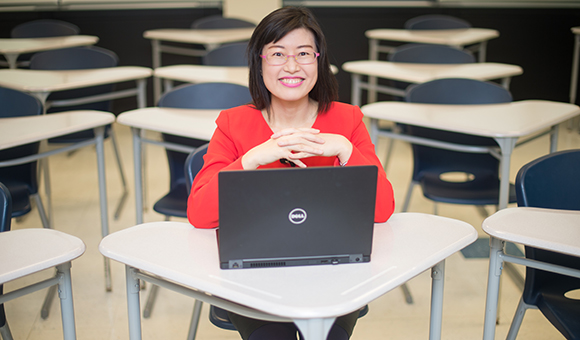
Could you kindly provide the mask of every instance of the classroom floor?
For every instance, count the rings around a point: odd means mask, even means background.
[[[61,154],[50,158],[55,229],[80,237],[86,244],[87,249],[84,255],[73,262],[72,272],[77,338],[87,340],[128,339],[124,268],[120,263],[112,262],[113,291],[105,292],[103,259],[97,248],[101,238],[97,182],[96,159],[94,148],[84,148],[71,155]],[[442,339],[478,339],[482,338],[488,264],[487,259],[475,258],[465,259],[461,253],[456,253],[446,260],[446,274]],[[351,339],[427,339],[429,330],[430,272],[425,272],[408,282],[415,304],[406,304],[401,289],[396,289],[371,303],[369,314],[359,320]],[[45,290],[6,303],[6,308],[9,325],[16,340],[43,340],[62,339],[60,308],[57,299],[52,305],[48,319],[44,320],[40,317],[40,310],[45,294]],[[193,303],[192,299],[161,288],[152,315],[142,323],[143,339],[186,339]],[[159,146],[147,146],[148,209],[144,221],[161,221],[164,217],[152,211],[151,206],[168,188],[168,174],[164,152]],[[133,188],[132,144],[129,128],[115,124],[125,170],[131,194],[118,221],[110,217],[110,231],[114,232],[135,225]],[[412,167],[411,150],[407,143],[397,141],[387,174],[394,187],[399,211],[410,177]],[[504,274],[500,302],[499,324],[496,333],[496,339],[504,338],[521,293],[512,280]],[[518,339],[559,339],[563,338],[543,317],[539,311],[529,310],[526,315]],[[549,152],[549,137],[542,137],[515,150],[512,160],[511,175],[512,181],[522,165]],[[108,141],[105,146],[109,212],[111,216],[120,194],[120,177],[113,157],[112,144]],[[485,236],[480,227],[483,218],[475,208],[470,206],[440,205],[438,214],[466,221],[474,226],[481,236]],[[201,339],[223,340],[240,338],[236,332],[219,329],[209,323],[205,304],[197,337]],[[569,130],[565,124],[560,129],[558,150],[580,148],[580,134]],[[421,196],[420,189],[416,188],[409,211],[429,213],[433,212],[433,204]],[[41,227],[38,215],[34,210],[21,221],[13,222],[13,229]],[[52,272],[42,272],[26,278],[5,284],[4,291],[10,291],[33,279],[48,277]],[[381,140],[379,144],[379,154],[384,155],[387,141]],[[142,292],[142,299],[148,294],[148,289]]]

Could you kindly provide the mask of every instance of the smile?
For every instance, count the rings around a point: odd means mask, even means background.
[[[304,80],[303,78],[282,78],[278,81],[280,81],[282,85],[289,87],[296,87],[300,85]]]

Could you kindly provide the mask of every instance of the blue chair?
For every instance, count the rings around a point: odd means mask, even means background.
[[[519,171],[516,178],[517,206],[572,210],[580,210],[580,149],[556,152],[539,158],[523,166]],[[553,326],[567,339],[580,339],[580,301],[566,298],[565,293],[572,290],[580,289],[580,279],[537,269],[526,267],[524,290],[508,333],[507,339],[515,339],[519,330],[526,310],[530,308],[538,308]],[[571,268],[580,269],[580,260],[576,257],[526,246],[525,251],[526,258]]]
[[[16,218],[21,217],[29,213],[32,209],[31,198],[34,198],[43,226],[50,229],[50,223],[39,193],[38,172],[38,161],[33,161],[28,163],[5,167],[0,167],[0,182],[3,182],[10,192],[12,201],[11,217]],[[0,87],[0,118],[42,115],[42,104],[35,96],[15,90]],[[33,155],[39,152],[40,143],[37,142],[0,151],[0,161],[4,161]]]
[[[499,160],[495,157],[488,153],[476,153],[462,152],[438,148],[412,143],[414,170],[402,210],[407,212],[414,185],[420,184],[425,197],[435,202],[472,205],[481,207],[485,205],[497,205],[499,194]],[[415,103],[479,105],[511,102],[512,98],[510,92],[498,84],[471,79],[453,78],[435,80],[421,84],[410,86],[407,90],[405,101]],[[403,129],[408,135],[457,144],[484,147],[496,147],[497,143],[493,139],[408,125],[403,125]],[[463,181],[448,181],[443,179],[442,175],[459,172],[466,174],[467,178]],[[516,202],[515,189],[511,184],[510,189],[509,202]]]
[[[95,46],[88,46],[46,51],[35,54],[31,59],[30,68],[38,70],[72,70],[105,68],[118,66],[119,60],[115,52]],[[71,99],[82,99],[112,92],[114,88],[113,84],[56,92],[49,95],[47,103],[49,107],[46,113],[77,110],[88,110],[111,111],[111,100],[106,99],[98,101],[90,100],[85,100],[85,104],[58,104],[59,101],[65,101]],[[123,190],[114,215],[117,220],[128,194],[127,185],[115,134],[110,124],[105,128],[105,138],[110,137],[118,166]],[[75,143],[94,138],[94,131],[91,129],[48,140],[52,143]]]
[[[28,38],[51,37],[63,36],[78,35],[80,31],[79,27],[71,23],[59,20],[51,19],[40,19],[23,23],[16,26],[12,29],[10,34],[12,38]]]
[[[237,43],[226,44],[216,48],[208,52],[203,58],[203,64],[210,66],[248,66],[248,62],[246,54],[248,42],[241,42]]]
[[[249,90],[246,86],[228,83],[201,83],[199,84],[187,84],[176,87],[163,95],[159,101],[158,107],[202,109],[226,109],[252,102]],[[188,187],[184,170],[187,153],[166,149],[170,177],[169,192],[154,204],[153,210],[164,215],[166,220],[173,216],[183,218],[187,217],[187,209]],[[188,146],[195,149],[203,146],[207,141],[188,138],[166,134],[162,134],[162,138],[165,142]],[[143,313],[145,319],[150,316],[159,287],[153,286],[147,300]]]
[[[256,24],[245,20],[233,18],[226,18],[220,15],[214,15],[199,19],[195,21],[191,24],[191,29],[216,29],[239,28],[251,28],[256,27]]]
[[[12,209],[11,198],[10,193],[8,189],[4,184],[0,182],[0,232],[9,231],[11,226],[11,213]],[[0,304],[0,334],[1,338],[7,340],[12,338],[8,323],[7,323],[5,311],[4,304]],[[4,294],[3,293],[3,285],[0,285],[0,295]]]
[[[470,28],[471,24],[464,20],[453,16],[445,15],[433,14],[435,15],[423,15],[416,17],[410,19],[405,22],[404,27],[405,29],[414,30],[422,30],[445,29],[455,29]]]

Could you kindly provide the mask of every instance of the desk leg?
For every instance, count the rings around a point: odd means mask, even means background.
[[[159,40],[154,39],[151,40],[152,48],[152,65],[154,70],[161,66],[161,49]],[[161,80],[157,77],[153,76],[153,82],[154,96],[155,104],[159,100],[161,93]]]
[[[68,262],[57,266],[57,273],[61,278],[58,284],[58,289],[61,306],[61,313],[63,328],[63,338],[66,340],[72,340],[76,339],[75,321],[73,300],[70,268],[72,263]]]
[[[487,41],[484,41],[479,44],[478,60],[481,64],[482,63],[486,61],[486,59]]]
[[[96,138],[96,148],[98,172],[99,192],[100,203],[102,238],[106,237],[109,233],[108,218],[108,208],[107,201],[106,180],[105,166],[104,151],[104,135],[105,127],[103,126],[94,129]],[[105,265],[105,269],[106,291],[111,291],[112,289],[110,266],[110,259],[104,257]]]
[[[375,148],[375,153],[377,153],[378,149],[378,144],[379,124],[379,120],[375,118],[371,118],[370,120],[369,135],[370,133],[371,142],[374,144]]]
[[[351,96],[351,103],[352,105],[360,107],[361,105],[361,90],[360,86],[361,80],[361,75],[359,74],[355,74],[353,73],[351,77],[352,81]]]
[[[376,102],[377,98],[376,88],[377,82],[377,78],[369,76],[368,79],[368,86],[369,84],[367,103],[371,103]],[[379,39],[369,39],[369,56],[370,60],[379,60]],[[359,104],[360,106],[360,101]]]
[[[578,76],[578,70],[580,54],[580,35],[575,35],[575,39],[573,55],[572,72],[571,78],[570,93],[570,103],[574,104],[576,101],[577,88]]]
[[[143,223],[143,205],[142,168],[142,156],[141,139],[140,137],[141,133],[141,129],[135,128],[131,128],[132,133],[133,137],[133,154],[134,168],[135,192],[136,214],[136,221],[137,225]]]
[[[134,270],[131,266],[126,266],[126,278],[127,300],[128,316],[129,330],[130,340],[141,340],[141,329],[140,308],[139,295],[140,287],[139,280],[134,275]]]
[[[430,329],[429,340],[437,340],[441,339],[442,319],[443,307],[444,285],[445,261],[443,260],[431,269],[432,285],[431,305],[430,320]]]
[[[516,143],[517,138],[494,138],[499,145],[501,150],[500,173],[500,182],[499,205],[499,210],[506,208],[508,204],[509,198],[509,182],[511,155]]]
[[[144,108],[147,106],[146,85],[147,80],[145,79],[140,79],[136,81],[137,87],[137,102],[138,108]]]
[[[556,125],[551,127],[550,136],[550,153],[553,153],[557,151],[559,125]]]
[[[11,69],[15,69],[17,66],[17,61],[19,54],[11,53],[6,53],[4,55],[8,63],[9,68]]]
[[[483,340],[494,340],[495,334],[500,285],[500,281],[503,265],[503,261],[500,255],[503,255],[504,241],[498,239],[490,236],[490,259],[487,290]]]
[[[306,319],[294,320],[294,322],[306,340],[326,340],[329,332],[335,321],[335,318],[327,318],[325,319]]]

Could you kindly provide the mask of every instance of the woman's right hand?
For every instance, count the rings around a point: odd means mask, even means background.
[[[302,128],[296,129],[292,128],[279,131],[272,135],[270,139],[248,151],[242,158],[242,165],[245,170],[256,169],[260,166],[272,163],[281,159],[286,159],[290,160],[299,167],[307,167],[300,159],[315,156],[323,155],[323,149],[319,147],[326,141],[319,137],[319,130],[311,128]]]

